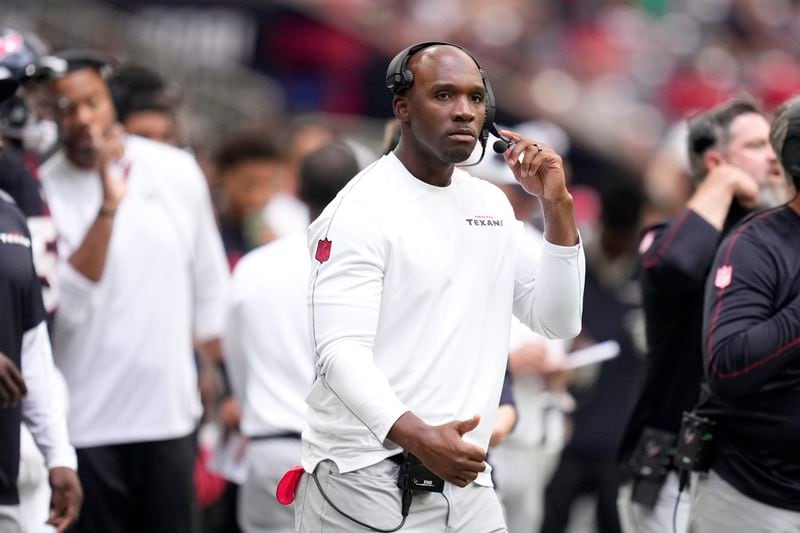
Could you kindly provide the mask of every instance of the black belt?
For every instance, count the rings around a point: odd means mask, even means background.
[[[256,435],[248,437],[252,441],[270,440],[281,439],[292,439],[301,440],[301,433],[289,431],[280,433],[265,435]]]
[[[393,462],[398,465],[402,465],[404,460],[404,454],[402,453],[398,453],[398,454],[388,457],[387,459]]]

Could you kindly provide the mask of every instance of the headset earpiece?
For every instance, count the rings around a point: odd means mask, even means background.
[[[800,176],[800,114],[790,118],[788,122],[786,135],[783,146],[780,153],[781,163],[785,171],[792,177],[793,181],[797,181]]]

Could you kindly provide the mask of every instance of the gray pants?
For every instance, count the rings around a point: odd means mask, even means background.
[[[678,533],[686,533],[689,514],[690,500],[688,488],[680,495],[680,501],[678,501],[678,475],[674,472],[670,472],[665,481],[655,505],[652,509],[631,500],[633,482],[628,482],[620,488],[617,503],[621,527],[624,533],[664,533],[673,531],[673,517],[674,515]]]
[[[19,520],[19,506],[15,505],[0,505],[0,533],[22,533],[21,526]]]
[[[539,531],[544,514],[544,497],[545,489],[558,464],[560,453],[536,444],[518,443],[510,440],[491,450],[490,458],[497,487],[497,492],[504,508],[507,526],[509,533],[531,533]]]
[[[316,471],[321,487],[330,500],[341,510],[362,522],[380,529],[392,529],[399,525],[401,518],[401,498],[396,483],[399,467],[393,462],[386,460],[377,464],[341,475],[332,461],[323,461],[317,467]],[[415,493],[409,515],[401,533],[502,533],[506,532],[500,503],[493,489],[472,484],[462,489],[446,482],[444,493]],[[302,533],[361,532],[370,530],[360,526],[340,514],[325,501],[312,477],[305,473],[298,488],[295,507],[296,519],[296,531]]]
[[[295,438],[278,438],[274,439],[257,440],[250,442],[247,452],[248,472],[247,480],[240,488],[238,499],[237,519],[240,527],[244,533],[294,533],[294,507],[279,504],[275,496],[278,483],[286,471],[300,463],[302,445],[300,440]]]
[[[797,533],[800,529],[800,512],[773,507],[750,498],[739,492],[714,472],[696,474],[692,480],[692,498],[689,527],[689,533]]]

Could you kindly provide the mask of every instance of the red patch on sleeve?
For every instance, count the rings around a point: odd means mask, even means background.
[[[717,269],[714,283],[717,288],[723,289],[727,287],[731,284],[732,280],[733,267],[730,265],[722,265]]]
[[[652,245],[654,241],[655,237],[654,231],[651,230],[645,234],[640,243],[639,248],[639,253],[643,255],[649,250]]]
[[[302,466],[296,466],[286,472],[278,484],[276,491],[276,498],[279,503],[283,505],[289,505],[293,503],[295,499],[296,491],[304,470]]]
[[[321,263],[325,262],[329,259],[332,245],[332,241],[327,239],[323,239],[318,241],[317,249],[315,254],[315,258]]]

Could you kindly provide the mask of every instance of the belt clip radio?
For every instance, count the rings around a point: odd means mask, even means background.
[[[699,416],[692,412],[684,412],[678,439],[675,466],[683,472],[708,472],[712,461],[715,444],[714,428],[715,422],[707,418]]]
[[[408,491],[443,492],[444,488],[444,480],[439,477],[422,464],[422,462],[415,456],[409,453],[405,453],[400,468],[397,485],[403,492]]]
[[[660,492],[672,463],[675,452],[676,434],[649,427],[645,427],[636,448],[635,448],[627,463],[628,469],[633,477],[631,500],[649,508],[654,508]]]

